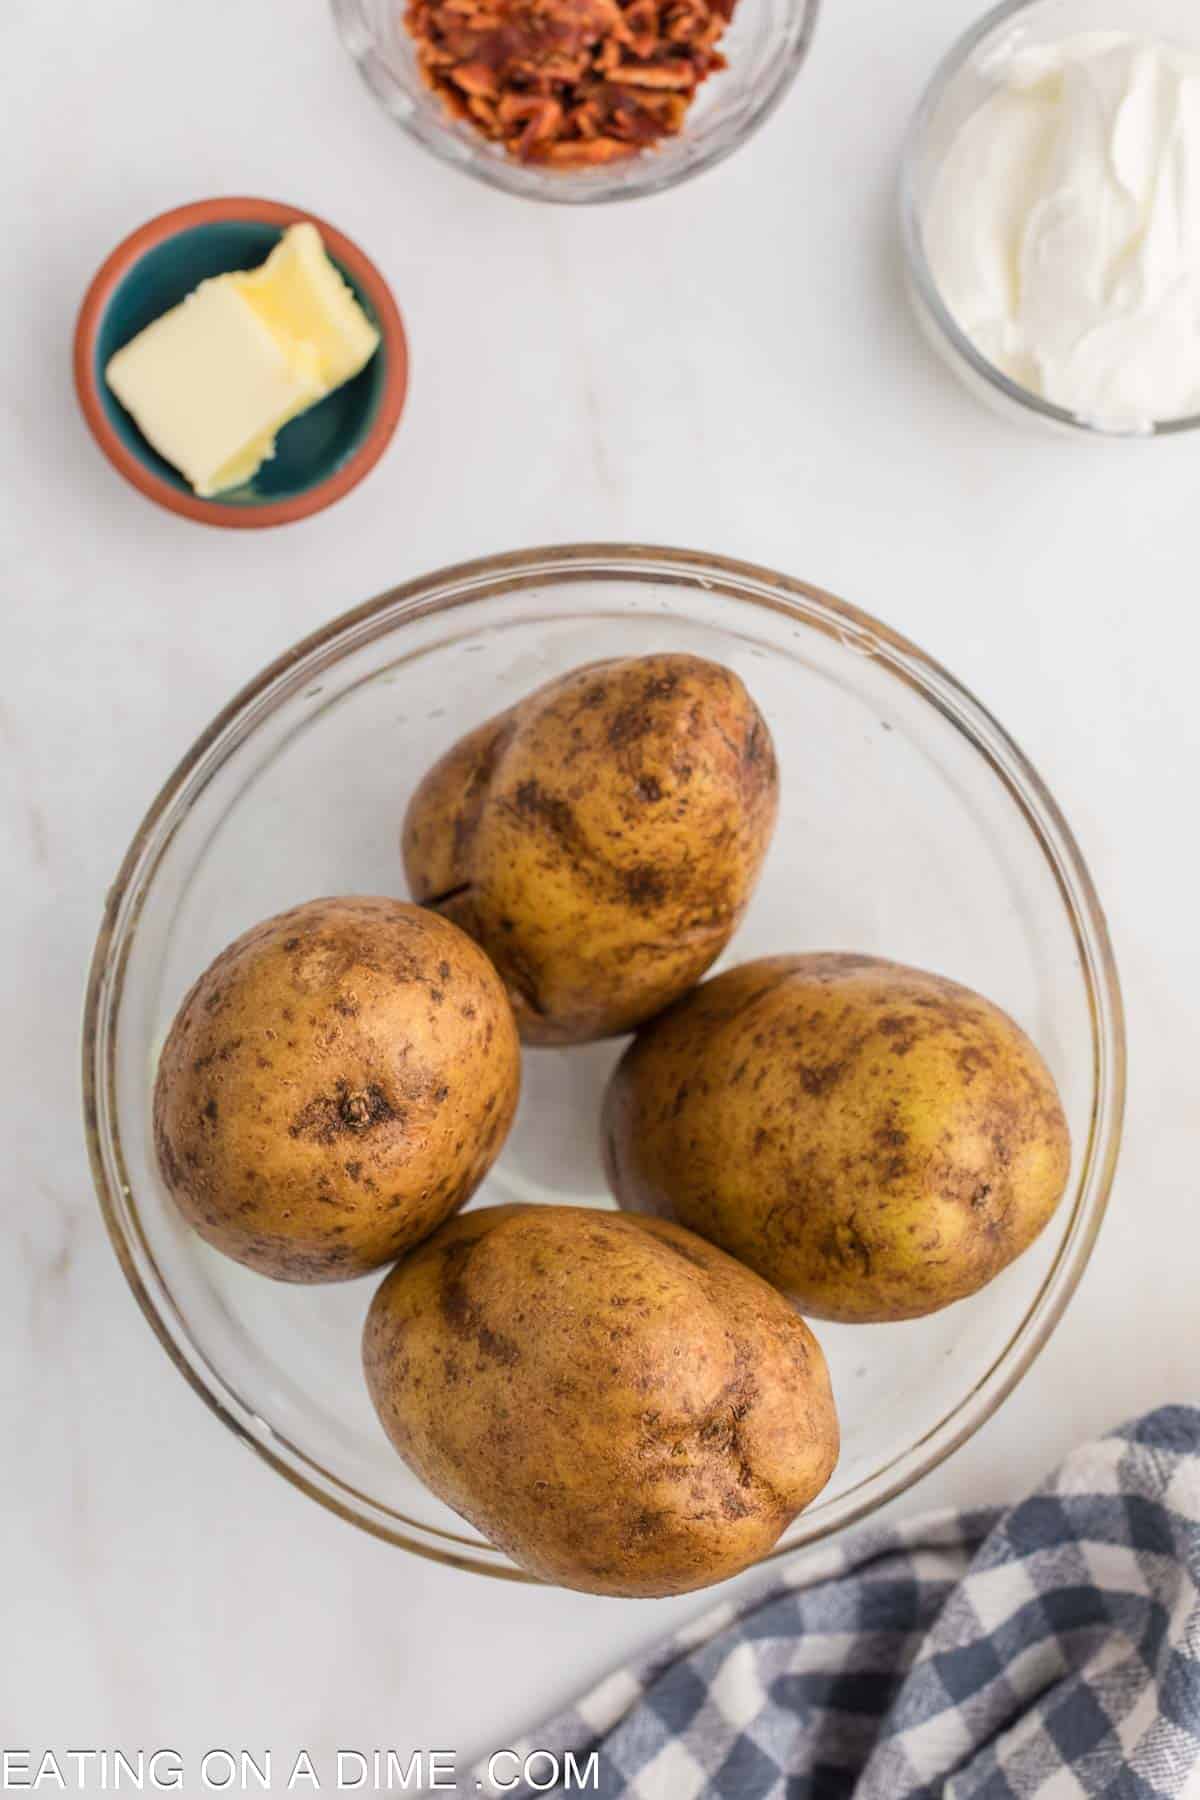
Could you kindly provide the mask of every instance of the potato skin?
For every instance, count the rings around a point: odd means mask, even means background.
[[[850,1323],[925,1316],[980,1289],[1030,1244],[1052,1215],[1064,1191],[1071,1163],[1068,1127],[1053,1079],[1031,1042],[1003,1012],[966,988],[933,975],[869,957],[814,954],[752,961],[713,978],[641,1032],[614,1072],[604,1103],[604,1146],[610,1186],[622,1206],[674,1219],[725,1249],[789,1294],[811,1316]]]
[[[441,917],[393,899],[356,897],[314,900],[259,924],[227,948],[200,978],[181,1005],[161,1055],[154,1095],[154,1135],[160,1166],[175,1203],[203,1238],[227,1255],[269,1276],[296,1282],[340,1280],[377,1268],[420,1240],[467,1200],[497,1156],[512,1121],[520,1087],[519,1043],[503,985],[477,946]]]
[[[448,1223],[388,1276],[373,1299],[364,1333],[364,1367],[374,1403],[390,1440],[423,1482],[526,1570],[551,1582],[596,1593],[645,1597],[685,1592],[728,1577],[765,1554],[794,1515],[823,1488],[837,1460],[838,1428],[823,1355],[813,1335],[780,1294],[713,1248],[671,1224],[572,1207],[506,1206],[476,1210]]]
[[[747,907],[770,841],[778,805],[778,773],[769,729],[739,678],[723,667],[690,655],[663,654],[591,664],[550,683],[462,739],[423,779],[408,808],[401,843],[413,896],[453,919],[486,949],[508,986],[522,1038],[533,1045],[581,1043],[629,1031],[693,985],[724,948]]]

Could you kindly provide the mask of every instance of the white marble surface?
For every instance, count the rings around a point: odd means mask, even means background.
[[[982,411],[930,357],[905,312],[892,225],[896,147],[925,75],[965,18],[962,0],[889,8],[854,0],[829,5],[810,66],[780,115],[733,161],[671,197],[581,215],[525,205],[475,187],[411,147],[372,106],[336,43],[324,0],[109,0],[84,7],[6,0],[0,30],[7,275],[0,363],[0,555],[6,596],[1,701],[7,1255],[0,1260],[1,1735],[8,1746],[266,1746],[328,1758],[338,1746],[494,1748],[605,1669],[706,1603],[618,1603],[492,1584],[406,1557],[328,1517],[240,1447],[190,1394],[149,1336],[110,1253],[90,1190],[78,1123],[77,1024],[84,972],[107,881],[159,780],[236,685],[303,632],[363,596],[447,560],[536,541],[630,537],[703,546],[771,563],[829,586],[911,634],[983,696],[1042,768],[1080,837],[1108,906],[1131,1016],[1131,1112],[1115,1200],[1092,1267],[1062,1327],[1032,1375],[977,1440],[904,1502],[908,1508],[1011,1495],[1082,1435],[1200,1386],[1197,1060],[1198,492],[1200,441],[1099,448],[1027,435]],[[94,266],[127,229],[168,205],[221,190],[276,194],[328,215],[364,242],[390,277],[411,327],[415,375],[408,417],[380,470],[336,510],[278,534],[210,533],[157,512],[107,469],[76,418],[67,360],[74,310]]]

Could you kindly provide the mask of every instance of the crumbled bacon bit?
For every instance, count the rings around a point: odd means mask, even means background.
[[[632,154],[682,129],[688,108],[701,81],[726,65],[716,46],[732,14],[735,0],[407,0],[406,18],[425,81],[449,109],[521,160],[567,169],[604,164]]]

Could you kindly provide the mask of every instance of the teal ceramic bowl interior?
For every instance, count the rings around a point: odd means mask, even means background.
[[[261,265],[282,235],[279,229],[253,221],[229,220],[195,226],[157,245],[137,262],[115,291],[96,335],[94,376],[105,412],[114,430],[128,449],[163,479],[186,494],[192,492],[184,478],[154,450],[104,381],[104,371],[112,355],[209,277]],[[379,409],[385,383],[385,359],[377,352],[360,374],[285,426],[278,436],[275,457],[264,464],[249,483],[218,496],[222,504],[246,506],[292,498],[308,491],[334,474],[364,440]],[[371,322],[379,324],[370,300],[348,270],[341,270]]]
[[[250,482],[212,498],[199,500],[183,476],[152,447],[106,383],[103,373],[112,355],[207,278],[260,265],[279,240],[287,223],[313,215],[267,202],[202,202],[153,222],[122,244],[96,278],[80,317],[76,343],[76,378],[85,414],[103,451],[141,490],[170,509],[207,522],[227,524],[274,524],[305,516],[336,500],[368,470],[388,442],[403,405],[408,356],[398,313],[381,276],[354,245],[316,219],[329,254],[382,337],[377,352],[357,376],[285,426],[278,435],[275,456],[262,465]],[[228,206],[229,216],[211,216]],[[244,216],[247,210],[274,216]]]

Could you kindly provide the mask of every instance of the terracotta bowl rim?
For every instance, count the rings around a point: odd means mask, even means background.
[[[354,241],[309,209],[246,195],[199,200],[170,209],[144,223],[120,242],[98,270],[85,295],[75,329],[73,358],[76,393],[89,429],[106,458],[142,494],[174,514],[203,523],[233,529],[261,529],[305,519],[335,503],[362,481],[382,456],[395,431],[404,407],[408,383],[409,354],[404,324],[391,290],[377,267]],[[372,303],[381,331],[385,373],[382,398],[371,427],[351,456],[334,472],[299,495],[255,505],[236,505],[182,491],[151,469],[122,441],[107,415],[95,369],[95,342],[115,291],[140,260],[158,245],[199,225],[223,221],[243,221],[284,227],[307,219],[316,225],[332,257],[352,276]]]

